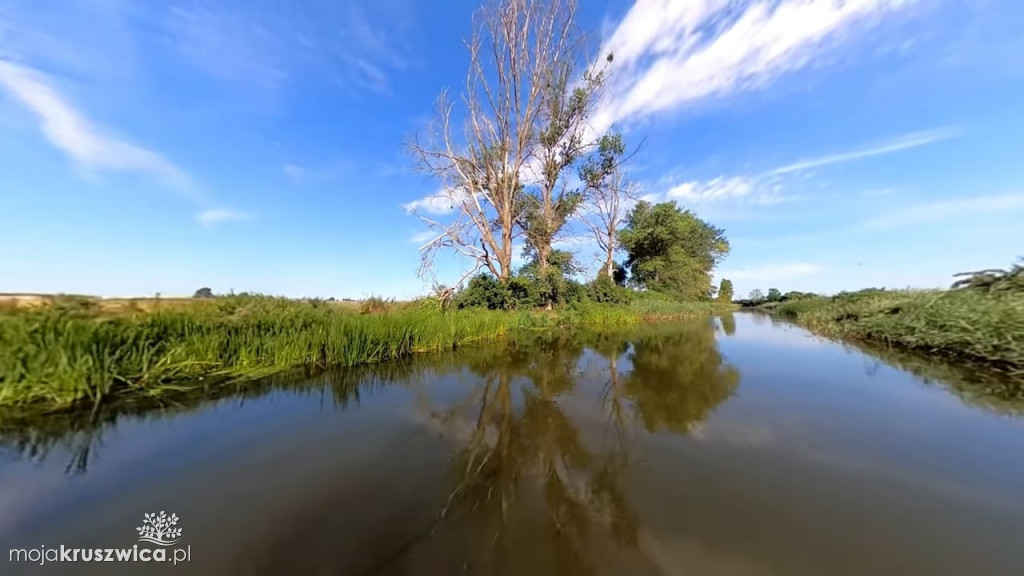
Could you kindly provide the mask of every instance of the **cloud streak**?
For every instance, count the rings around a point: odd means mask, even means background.
[[[694,206],[723,205],[741,205],[761,207],[773,206],[798,198],[786,193],[787,177],[809,170],[902,151],[944,141],[959,136],[960,131],[951,127],[933,130],[905,134],[877,144],[856,150],[804,160],[781,166],[753,176],[720,176],[707,181],[686,181],[672,186],[666,191],[646,195],[644,199],[655,202],[673,200]],[[877,195],[890,193],[892,189],[872,191]]]
[[[825,269],[817,264],[799,262],[773,265],[747,269],[725,270],[716,273],[716,277],[728,278],[733,280],[756,281],[785,281],[790,279],[812,275],[820,272]]]
[[[197,214],[196,221],[205,227],[212,227],[227,222],[248,220],[252,217],[246,213],[224,209],[212,209],[205,210]]]
[[[427,196],[402,205],[404,211],[411,214],[420,212],[437,215],[444,215],[452,213],[455,207],[452,201],[447,195],[441,194]]]
[[[392,88],[391,74],[408,67],[404,38],[394,16],[392,3],[362,5],[356,2],[313,1],[301,3],[270,4],[259,2],[239,3],[197,2],[173,6],[167,12],[155,7],[149,17],[165,29],[177,49],[197,66],[214,76],[271,90],[279,89],[304,73],[325,77],[343,87],[388,94]]]
[[[638,0],[603,44],[601,53],[614,53],[615,69],[608,98],[603,101],[594,119],[595,128],[601,133],[615,123],[640,121],[653,115],[682,108],[707,98],[760,88],[784,74],[809,66],[833,46],[855,32],[860,33],[882,18],[893,14],[914,0],[756,0],[742,4],[728,0]]]
[[[200,197],[188,175],[158,153],[106,133],[94,124],[53,88],[45,76],[31,69],[8,61],[0,60],[0,86],[32,112],[39,122],[39,129],[49,142],[68,156],[76,165],[85,170],[89,170],[140,173],[155,177],[169,187],[195,199]]]
[[[859,150],[804,160],[783,166],[770,171],[768,175],[781,175],[836,164],[844,163],[919,147],[951,139],[961,135],[958,130],[950,128],[907,134],[883,143]]]
[[[1011,194],[992,195],[937,201],[903,208],[872,219],[864,223],[863,228],[870,229],[895,229],[918,224],[922,224],[958,218],[1015,212],[1024,212],[1024,193],[1013,193]]]

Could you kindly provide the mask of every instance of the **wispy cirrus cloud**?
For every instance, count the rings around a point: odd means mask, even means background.
[[[402,205],[404,211],[411,214],[420,212],[437,215],[445,215],[454,212],[454,205],[450,198],[444,195],[439,194],[427,196],[407,203]]]
[[[892,229],[953,219],[994,214],[1024,213],[1024,193],[1011,193],[950,199],[907,206],[864,222],[862,229]]]
[[[410,59],[404,36],[403,19],[416,10],[414,5],[396,0],[377,2],[333,2],[322,0],[296,3],[234,2],[222,0],[201,1],[173,4],[164,9],[154,8],[147,16],[165,29],[173,45],[197,66],[215,76],[268,89],[278,89],[303,73],[315,73],[344,87],[381,93],[391,92],[393,73],[405,69]]]
[[[79,170],[87,174],[98,172],[133,173],[151,177],[201,209],[196,216],[196,221],[205,226],[250,218],[244,213],[220,209],[202,209],[213,201],[193,180],[189,175],[161,154],[113,134],[92,121],[53,86],[52,79],[28,66],[0,59],[0,90],[8,93],[37,119],[40,133],[56,148],[65,154]]]
[[[773,175],[787,174],[835,164],[844,163],[919,147],[951,139],[961,135],[961,130],[954,128],[944,128],[934,130],[907,134],[872,146],[852,151],[803,160],[771,170],[768,174]]]
[[[252,217],[247,213],[224,209],[210,209],[199,212],[196,217],[197,222],[206,227],[212,227],[227,222],[248,220]]]
[[[684,205],[697,208],[720,207],[765,207],[777,205],[801,198],[802,194],[794,193],[791,178],[811,170],[899,152],[940,142],[959,136],[961,131],[955,128],[942,128],[933,130],[910,133],[891,138],[882,142],[849,151],[794,162],[753,175],[722,175],[707,181],[693,180],[667,184],[669,188],[646,195],[644,199],[656,202],[674,200]],[[891,194],[891,189],[872,190],[873,195]]]
[[[81,169],[88,171],[135,172],[155,177],[169,187],[193,199],[202,197],[188,175],[160,154],[111,134],[92,122],[53,87],[46,76],[28,67],[0,59],[0,86],[31,112],[38,119],[40,131],[51,144],[63,152]]]
[[[630,123],[687,106],[707,98],[760,88],[785,74],[808,66],[830,52],[830,48],[911,4],[914,0],[754,0],[743,2],[728,0],[638,0],[604,42],[601,53],[614,53],[615,67],[608,98],[603,101],[594,119],[595,128],[601,133],[615,123]]]
[[[715,273],[717,277],[728,278],[733,280],[754,281],[761,281],[766,282],[770,281],[779,282],[815,274],[823,271],[824,267],[816,264],[803,262],[772,264],[754,268],[734,269],[725,269]]]

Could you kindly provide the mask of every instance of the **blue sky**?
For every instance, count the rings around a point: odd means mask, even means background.
[[[6,1],[0,13],[0,292],[60,292],[108,295],[189,295],[200,286],[296,296],[414,296],[428,288],[416,275],[423,225],[405,208],[435,192],[439,184],[415,172],[401,145],[428,121],[438,92],[463,80],[468,56],[463,45],[476,2],[203,0],[156,2],[120,0]],[[581,23],[595,32],[594,45],[617,55],[610,89],[593,120],[597,127],[613,126],[641,147],[630,172],[645,197],[674,200],[725,229],[734,249],[718,274],[733,279],[739,295],[757,287],[831,292],[868,286],[946,286],[955,272],[1008,265],[1024,253],[1024,59],[1024,4],[1010,0],[641,0],[584,2]],[[594,249],[569,230],[563,241],[589,263]],[[442,279],[460,266],[454,261],[441,263]]]

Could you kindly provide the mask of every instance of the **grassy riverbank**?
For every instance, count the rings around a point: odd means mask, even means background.
[[[0,407],[33,404],[59,409],[85,404],[94,405],[111,397],[135,394],[156,395],[203,383],[258,377],[296,366],[338,367],[385,361],[420,352],[449,350],[478,341],[495,339],[513,331],[549,329],[575,325],[630,324],[652,319],[694,317],[714,313],[716,305],[708,303],[639,302],[620,306],[588,304],[553,312],[532,311],[508,312],[469,309],[441,312],[431,300],[399,304],[380,302],[363,310],[320,302],[299,302],[269,297],[226,297],[145,311],[111,312],[84,302],[59,303],[48,307],[0,311]]]
[[[816,298],[778,303],[770,312],[783,317],[790,318],[814,331],[830,336],[848,337],[887,344],[932,354],[978,362],[1015,376],[1024,377],[1024,291],[985,291],[961,289],[942,291],[905,291],[871,290],[843,294],[830,298]]]

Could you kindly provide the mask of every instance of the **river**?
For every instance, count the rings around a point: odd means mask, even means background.
[[[389,364],[322,373],[295,373],[202,394],[102,408],[92,414],[57,415],[33,421],[0,421],[0,554],[3,574],[480,574],[915,575],[1024,573],[1024,407],[1001,382],[930,360],[840,345],[754,312],[708,320],[593,333],[552,333]],[[167,562],[28,561],[29,551],[71,549],[165,550]],[[138,540],[146,526],[182,532],[150,535],[167,547]],[[24,560],[11,560],[9,549],[26,550]],[[176,517],[172,527],[158,519],[161,512]]]

